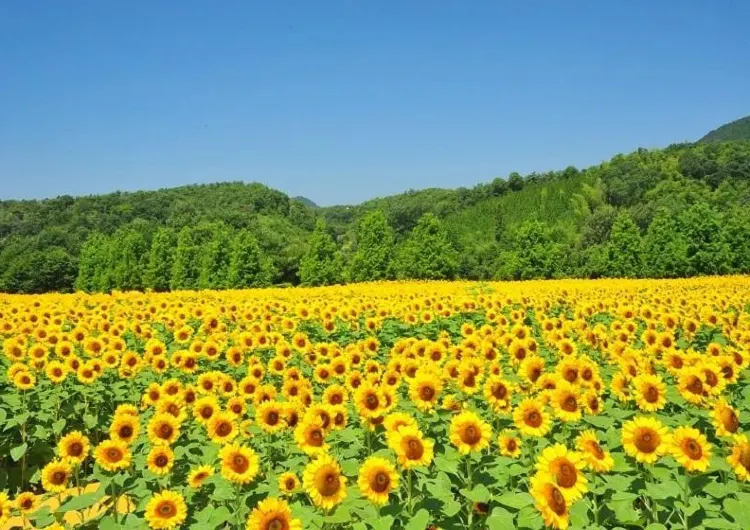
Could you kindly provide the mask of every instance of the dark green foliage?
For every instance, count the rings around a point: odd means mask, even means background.
[[[414,229],[402,247],[396,263],[396,270],[399,278],[429,279],[450,279],[455,277],[458,267],[458,257],[456,249],[452,246],[447,233],[441,222],[434,214],[427,213],[422,216]]]
[[[614,221],[606,248],[607,262],[606,269],[607,275],[614,277],[638,277],[642,271],[641,259],[642,245],[639,230],[626,210],[621,210]]]
[[[704,143],[672,145],[664,149],[641,149],[589,168],[508,176],[469,188],[420,190],[368,201],[360,205],[320,208],[303,199],[294,199],[259,184],[232,183],[74,198],[67,196],[41,201],[0,201],[0,289],[10,292],[39,292],[45,289],[99,291],[116,289],[231,288],[230,265],[236,234],[247,230],[256,241],[265,267],[259,279],[242,280],[242,284],[319,284],[392,278],[467,278],[472,279],[628,276],[676,277],[689,275],[750,272],[750,142],[715,142],[715,134]]]
[[[271,284],[272,276],[271,263],[262,253],[256,239],[249,230],[241,230],[234,236],[231,247],[231,254],[228,272],[227,284],[233,288],[246,288],[267,286]]]
[[[174,260],[174,248],[176,240],[175,235],[173,230],[166,228],[159,228],[154,234],[148,256],[148,260],[145,272],[144,281],[144,286],[155,291],[160,292],[168,291],[170,287],[170,282]]]
[[[699,142],[721,142],[743,140],[750,140],[750,116],[748,116],[725,124],[709,133],[699,140]]]
[[[332,237],[328,232],[326,224],[323,220],[318,220],[311,238],[308,250],[300,262],[299,276],[302,283],[306,285],[326,285],[335,284],[341,281],[343,264],[340,253]]]
[[[366,215],[359,223],[357,234],[357,248],[350,261],[349,279],[355,282],[374,281],[392,278],[393,274],[392,262],[395,248],[394,243],[394,233],[382,211],[377,210]]]

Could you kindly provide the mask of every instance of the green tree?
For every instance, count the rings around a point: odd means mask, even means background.
[[[228,227],[222,223],[216,223],[209,228],[209,233],[206,240],[200,250],[200,263],[197,288],[202,289],[221,289],[227,287],[232,240],[232,234]]]
[[[174,232],[168,228],[159,228],[153,236],[144,278],[144,286],[158,292],[168,291],[170,287],[170,280],[174,259]]]
[[[555,235],[552,229],[544,223],[534,220],[524,221],[515,232],[512,241],[512,252],[501,257],[509,262],[499,264],[501,276],[511,279],[519,279],[552,278],[560,275],[563,258],[563,246],[555,241]]]
[[[299,274],[301,282],[307,285],[327,285],[341,282],[342,261],[339,251],[334,240],[328,232],[325,222],[319,219],[316,223],[307,251],[300,263]]]
[[[745,208],[738,208],[725,213],[723,220],[725,239],[732,253],[731,272],[738,273],[746,273],[750,272],[750,212]]]
[[[389,224],[386,217],[382,211],[377,210],[368,214],[360,221],[357,232],[357,247],[350,263],[349,278],[355,282],[383,280],[392,278],[393,271],[392,262],[394,251],[394,233]]]
[[[731,250],[726,240],[719,214],[705,202],[698,202],[682,213],[680,222],[688,244],[687,252],[688,268],[688,275],[701,275],[724,274],[730,271],[733,258]]]
[[[607,275],[615,277],[637,277],[641,272],[641,239],[640,232],[627,211],[623,209],[618,212],[612,227],[607,245]]]
[[[177,241],[171,275],[170,286],[171,290],[186,289],[184,290],[196,288],[199,274],[199,246],[196,244],[194,230],[190,227],[185,226],[180,230],[177,237]]]
[[[113,288],[124,291],[137,290],[142,290],[145,265],[148,258],[148,246],[142,233],[132,228],[124,228],[119,230],[113,235],[110,247],[110,263]]]
[[[99,233],[93,233],[85,242],[81,248],[78,266],[78,274],[75,283],[75,289],[87,292],[94,292],[102,289],[101,275],[105,272],[108,263],[109,242],[107,237]]]
[[[62,291],[68,291],[74,283],[76,276],[76,269],[74,261],[67,251],[60,247],[54,247],[43,250],[35,250],[21,255],[3,275],[2,281],[4,290],[21,293],[40,293]]]
[[[687,256],[688,242],[673,214],[666,209],[662,209],[654,217],[642,241],[642,272],[644,276],[659,278],[672,278],[684,276],[688,270],[688,261]]]
[[[398,255],[396,267],[398,278],[429,279],[450,279],[454,277],[458,268],[458,253],[452,245],[447,232],[438,218],[433,213],[427,213],[421,216],[416,226],[402,246]]]
[[[273,275],[271,263],[262,253],[257,241],[252,233],[248,230],[240,230],[235,234],[231,247],[231,253],[228,271],[228,287],[237,289],[269,286]]]

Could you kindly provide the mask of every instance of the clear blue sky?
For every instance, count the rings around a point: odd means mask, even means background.
[[[7,0],[0,2],[0,198],[34,198],[165,187],[194,183],[234,180],[256,181],[323,204],[352,203],[413,188],[470,186],[516,170],[522,173],[596,164],[616,153],[695,139],[724,122],[750,114],[750,3],[746,0],[607,0],[569,1],[481,0],[199,1]]]

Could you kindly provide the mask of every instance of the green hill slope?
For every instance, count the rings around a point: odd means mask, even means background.
[[[717,129],[713,130],[700,139],[699,142],[741,141],[744,140],[750,140],[750,116],[748,116],[723,125]]]
[[[0,201],[0,291],[33,292],[73,289],[80,268],[89,267],[93,258],[106,271],[119,269],[95,288],[147,288],[146,270],[163,260],[167,275],[176,251],[185,250],[186,240],[191,246],[183,257],[192,263],[195,276],[186,285],[194,287],[231,287],[229,280],[215,281],[214,269],[225,273],[236,235],[245,230],[257,241],[261,255],[268,257],[272,283],[299,283],[300,264],[312,243],[314,249],[331,248],[321,241],[330,234],[340,255],[332,268],[338,281],[346,280],[350,264],[361,259],[361,221],[377,210],[383,213],[395,246],[384,254],[389,259],[403,255],[415,228],[426,213],[435,215],[456,253],[456,263],[448,266],[449,276],[475,279],[618,275],[677,276],[750,271],[750,142],[720,142],[708,141],[617,155],[601,164],[580,170],[571,167],[558,171],[523,176],[515,174],[470,188],[417,190],[349,206],[321,207],[258,184],[228,183],[83,197],[62,197],[38,201]],[[674,239],[677,255],[670,264],[655,266],[658,256],[647,256],[646,247],[656,253]],[[403,264],[394,259],[383,277],[405,274]],[[313,230],[318,219],[327,223],[313,239]],[[657,239],[657,229],[674,234],[665,241]],[[624,230],[627,241],[640,241],[635,247],[618,242]],[[96,253],[93,243],[80,255],[87,240],[103,245]],[[617,262],[624,255],[634,256],[635,263]],[[162,254],[153,251],[160,244]]]

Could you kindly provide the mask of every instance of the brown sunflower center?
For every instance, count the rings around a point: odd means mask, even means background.
[[[566,396],[560,405],[562,409],[568,412],[575,412],[578,410],[578,406],[576,398],[571,394]]]
[[[309,438],[308,443],[313,446],[320,447],[323,443],[323,435],[320,429],[316,428],[309,433]]]
[[[514,452],[517,448],[517,443],[515,439],[511,438],[512,439],[507,440],[506,445],[507,450],[511,452]]]
[[[498,383],[493,386],[492,391],[492,395],[497,399],[505,399],[508,393],[506,386],[501,383]]]
[[[285,482],[285,487],[286,489],[291,491],[291,490],[295,489],[296,484],[294,479],[292,478],[287,478]]]
[[[657,388],[653,385],[649,385],[645,390],[643,394],[645,400],[649,403],[654,403],[658,402],[659,398],[659,393]]]
[[[378,408],[379,402],[378,398],[375,394],[370,394],[366,397],[365,402],[365,406],[370,410],[374,410]]]
[[[176,506],[171,501],[167,501],[159,504],[156,511],[161,517],[166,518],[170,518],[176,515],[177,511]]]
[[[248,470],[249,466],[249,462],[247,458],[243,455],[239,454],[235,454],[231,460],[231,466],[234,471],[239,474],[243,474]]]
[[[703,394],[703,385],[701,381],[698,377],[692,377],[687,387],[688,391],[694,394]]]
[[[341,394],[333,394],[330,399],[330,403],[334,405],[338,405],[342,403],[343,402],[343,398]]]
[[[564,379],[571,383],[575,382],[578,377],[578,370],[575,368],[569,368],[567,369],[566,369],[563,375]]]
[[[481,431],[477,425],[470,424],[464,427],[460,432],[460,437],[463,442],[469,445],[474,445],[478,443],[481,439]]]
[[[157,467],[165,467],[168,465],[169,461],[168,457],[165,455],[161,454],[155,459],[155,463]]]
[[[279,517],[275,517],[269,521],[265,527],[265,530],[285,530],[288,528],[285,520]]]
[[[280,418],[278,412],[274,411],[270,411],[266,416],[266,423],[269,425],[274,426],[274,425],[278,424]]]
[[[340,478],[337,472],[333,470],[325,471],[318,483],[318,490],[322,496],[327,497],[335,495],[340,490]]]
[[[703,454],[703,451],[699,443],[695,440],[691,438],[687,438],[682,442],[681,446],[683,453],[691,459],[696,460],[700,460]]]
[[[78,457],[82,455],[83,451],[83,443],[75,441],[69,445],[68,450],[68,455],[74,457]]]
[[[567,508],[566,503],[564,498],[562,494],[558,488],[554,486],[551,486],[551,489],[547,496],[548,505],[552,510],[555,513],[559,516],[565,515]]]
[[[604,458],[605,454],[598,442],[594,441],[589,441],[588,446],[589,452],[593,454],[596,458],[600,460]]]
[[[738,457],[739,462],[746,470],[750,471],[750,444],[743,444],[739,451],[739,459]]]
[[[706,382],[709,386],[713,387],[717,385],[718,383],[718,377],[713,371],[707,370],[704,372],[705,376]]]
[[[171,437],[172,436],[174,431],[171,425],[164,423],[159,428],[158,433],[159,437],[163,439],[167,439]]]
[[[556,478],[558,485],[565,488],[571,488],[577,483],[577,471],[574,465],[565,459],[564,461],[560,462],[557,469]]]
[[[130,438],[133,434],[133,430],[131,426],[129,425],[124,425],[120,427],[119,434],[121,438]]]
[[[33,501],[32,499],[27,497],[27,498],[22,499],[21,503],[20,503],[22,510],[26,510],[30,509],[33,505]]]
[[[721,413],[720,418],[723,426],[728,432],[733,433],[737,432],[739,428],[739,421],[736,414],[732,409],[728,408],[724,408]]]
[[[61,485],[65,483],[67,479],[67,474],[63,471],[56,471],[52,474],[51,478],[51,482],[56,485]]]
[[[651,429],[647,428],[643,428],[636,433],[634,443],[638,450],[643,453],[653,453],[658,447],[661,440],[659,434]]]
[[[525,423],[529,426],[535,428],[539,428],[542,424],[542,417],[540,413],[536,410],[532,410],[527,412],[524,418]]]
[[[410,438],[406,445],[406,449],[405,453],[408,460],[417,460],[421,459],[424,453],[424,447],[421,441],[415,438]]]
[[[370,485],[372,490],[378,493],[382,493],[388,490],[390,483],[390,478],[388,474],[380,470],[374,477]]]
[[[217,434],[221,436],[228,436],[232,431],[232,426],[230,423],[226,422],[221,422],[218,426],[216,430]]]
[[[435,394],[435,390],[430,386],[423,386],[420,390],[420,398],[425,401],[430,401],[434,398]]]

